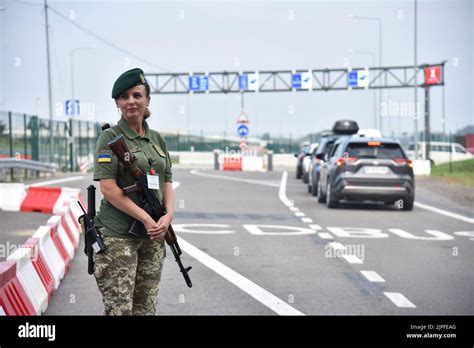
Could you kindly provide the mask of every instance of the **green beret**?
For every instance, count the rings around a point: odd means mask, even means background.
[[[112,98],[116,99],[118,97],[124,92],[129,89],[138,85],[145,84],[146,80],[144,76],[144,71],[139,68],[135,68],[125,72],[118,77],[113,86],[112,93]]]

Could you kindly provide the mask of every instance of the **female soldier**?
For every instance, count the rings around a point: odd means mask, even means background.
[[[103,253],[94,255],[96,280],[103,297],[105,315],[154,315],[156,307],[162,268],[165,255],[164,237],[173,218],[173,200],[171,162],[164,139],[157,132],[150,129],[145,119],[149,117],[150,88],[141,69],[135,68],[125,72],[115,81],[112,91],[112,97],[123,115],[117,125],[102,132],[97,142],[95,158],[94,180],[100,181],[100,188],[103,195],[99,212],[96,216],[94,223],[102,232],[107,250]],[[168,213],[155,222],[148,213],[140,207],[139,198],[136,192],[129,195],[124,195],[121,188],[134,184],[134,177],[124,168],[107,144],[119,134],[123,134],[132,155],[137,158],[139,167],[143,173],[152,175],[154,169],[153,187],[149,184]],[[128,233],[128,228],[134,219],[142,222],[148,232],[149,238],[140,238]]]

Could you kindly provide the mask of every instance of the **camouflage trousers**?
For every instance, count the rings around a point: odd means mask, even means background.
[[[99,289],[102,294],[104,306],[104,315],[151,315],[155,314],[162,269],[165,255],[165,246],[164,241],[154,241],[147,239],[126,239],[117,237],[103,236],[107,250],[103,253],[94,255],[95,269],[94,275]]]

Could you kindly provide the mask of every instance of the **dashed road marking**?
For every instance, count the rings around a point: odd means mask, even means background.
[[[373,271],[367,271],[363,270],[365,271],[360,271],[363,276],[368,280],[372,282],[385,282],[385,281],[377,272]]]
[[[312,223],[313,221],[311,218],[305,217],[301,219],[303,223]]]
[[[322,229],[321,226],[314,224],[309,225],[310,228],[316,230],[320,230]]]
[[[348,262],[352,264],[363,264],[363,261],[361,259],[354,255],[342,255],[342,259],[343,258]]]
[[[277,297],[258,285],[212,257],[181,238],[177,238],[181,249],[204,265],[218,274],[245,292],[264,305],[280,315],[303,315],[305,314],[289,305],[281,299]]]
[[[299,211],[299,208],[295,207],[290,207],[290,209],[289,207],[290,211],[296,212]]]
[[[333,239],[332,235],[329,233],[325,232],[322,232],[318,233],[319,237],[323,239]]]
[[[306,215],[302,212],[298,212],[300,211],[296,212],[295,213],[294,212],[295,216],[299,217],[303,217]]]
[[[336,250],[344,250],[347,248],[344,245],[338,242],[332,242],[328,243],[329,246]]]
[[[401,293],[389,292],[384,292],[384,295],[392,301],[397,307],[404,308],[416,308],[416,305],[415,305],[402,294]]]

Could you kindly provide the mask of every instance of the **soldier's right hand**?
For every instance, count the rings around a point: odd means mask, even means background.
[[[156,240],[156,239],[160,240],[164,239],[164,237],[166,233],[166,231],[163,233],[159,228],[159,223],[155,222],[151,217],[145,221],[144,224],[145,227],[151,240]]]

